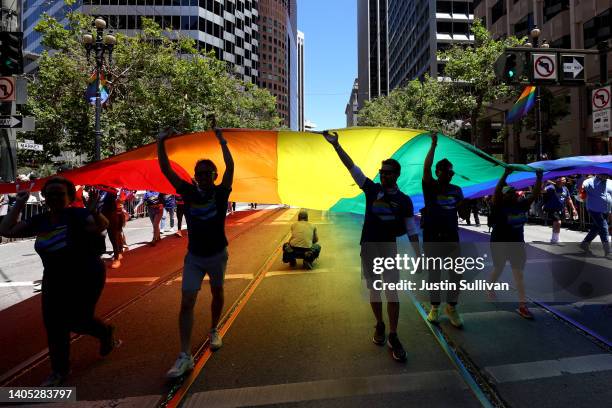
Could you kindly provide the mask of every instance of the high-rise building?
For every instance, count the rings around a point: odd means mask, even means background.
[[[358,102],[359,110],[364,105],[366,101],[383,95],[387,95],[389,90],[388,75],[388,57],[387,8],[388,0],[358,0],[357,7],[358,55],[358,71],[359,93]]]
[[[470,33],[470,25],[473,20],[473,0],[388,0],[389,18],[389,84],[391,89],[398,87],[415,78],[421,78],[426,74],[435,77],[444,77],[444,62],[437,59],[437,52],[448,48],[454,44],[468,44],[473,42],[473,37]]]
[[[488,29],[495,38],[513,35],[520,37],[529,37],[531,30],[536,26],[541,29],[540,42],[546,40],[552,48],[594,49],[600,41],[609,41],[612,37],[611,1],[545,0],[475,0],[475,15],[485,21]],[[557,103],[564,102],[570,114],[562,118],[557,118],[557,124],[552,131],[558,141],[543,140],[544,151],[555,157],[583,154],[601,154],[612,151],[611,134],[594,134],[592,130],[591,105],[590,91],[583,87],[548,87]],[[528,159],[527,154],[534,154],[536,138],[532,131],[527,130],[516,134],[513,129],[509,129],[510,133],[505,148],[506,159],[511,161],[522,162]],[[511,108],[511,103],[494,105],[490,107],[487,120],[493,125],[502,123],[504,112]],[[588,82],[597,82],[599,78],[599,61],[595,59],[590,64],[587,60],[586,74]],[[544,124],[548,120],[549,110],[547,106],[542,106]],[[608,67],[612,69],[612,53],[608,53]]]
[[[353,85],[351,93],[349,99],[345,109],[346,121],[346,126],[349,127],[357,126],[358,124],[357,118],[358,112],[358,104],[359,86],[359,82],[357,78],[356,78]]]
[[[304,115],[305,109],[305,88],[304,59],[304,55],[305,37],[303,32],[298,31],[298,54],[298,75],[297,79],[298,95],[298,130],[302,131],[306,130],[304,128],[305,119]]]
[[[44,12],[62,22],[68,11],[75,10],[94,16],[102,16],[107,22],[108,28],[131,36],[141,29],[142,17],[152,18],[163,28],[172,28],[195,40],[199,49],[208,51],[214,50],[217,57],[233,66],[237,76],[246,81],[257,83],[259,76],[259,36],[258,9],[259,5],[257,0],[78,0],[71,6],[66,6],[63,0],[24,0],[23,14],[24,48],[26,54],[34,56],[42,51],[41,34],[33,30]],[[35,68],[35,64],[29,64],[26,70]]]
[[[297,48],[297,0],[259,0],[259,10],[261,26],[260,53],[261,58],[259,85],[268,89],[277,98],[277,109],[285,126],[294,129],[298,129],[298,90],[297,79],[298,75]]]

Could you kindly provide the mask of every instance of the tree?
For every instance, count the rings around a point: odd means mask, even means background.
[[[478,125],[484,106],[500,99],[515,95],[516,89],[499,82],[495,75],[494,64],[506,47],[515,47],[523,42],[513,36],[498,40],[493,39],[490,33],[479,19],[475,19],[471,29],[474,39],[474,45],[466,47],[455,45],[448,50],[440,53],[439,58],[446,61],[444,74],[452,79],[454,87],[461,87],[465,89],[463,102],[465,111],[469,113],[471,128],[471,142],[477,146],[482,146]]]
[[[268,91],[237,79],[230,73],[226,63],[215,58],[214,53],[202,54],[196,49],[194,41],[171,30],[162,30],[153,20],[142,18],[142,31],[132,38],[118,33],[111,66],[105,65],[104,72],[109,84],[110,94],[101,116],[103,133],[102,145],[103,155],[113,154],[151,142],[155,133],[162,127],[173,126],[180,132],[190,132],[208,129],[211,125],[210,116],[215,115],[218,127],[242,127],[272,129],[280,125],[274,98]],[[88,63],[81,39],[83,34],[92,32],[90,16],[75,12],[68,12],[66,28],[52,17],[45,15],[35,29],[43,35],[42,44],[52,51],[42,53],[37,74],[29,78],[29,100],[24,113],[36,116],[37,130],[25,136],[45,145],[44,162],[65,149],[92,156],[94,147],[94,107],[86,102],[84,94],[92,72],[93,63]]]
[[[456,121],[470,122],[471,128],[471,139],[473,144],[482,145],[478,139],[478,124],[485,105],[501,98],[514,95],[515,89],[499,83],[495,76],[494,63],[506,47],[517,46],[520,41],[513,37],[496,41],[478,19],[472,24],[472,32],[474,36],[474,44],[469,46],[455,45],[446,51],[440,52],[438,58],[445,61],[444,76],[451,79],[443,81],[426,75],[422,81],[417,79],[408,82],[405,86],[395,89],[388,95],[368,102],[359,113],[359,123],[363,125],[380,126],[412,127],[424,129],[439,128],[451,134],[457,133],[461,128]]]

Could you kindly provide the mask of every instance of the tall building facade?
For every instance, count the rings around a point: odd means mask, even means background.
[[[260,75],[259,85],[269,90],[277,98],[277,110],[285,126],[294,130],[298,129],[298,79],[297,10],[297,0],[259,0],[259,13],[261,18]]]
[[[255,0],[78,0],[71,6],[66,6],[63,0],[24,0],[22,16],[24,35],[24,48],[26,55],[35,56],[42,53],[41,34],[36,32],[34,28],[44,13],[54,17],[59,21],[63,21],[68,11],[75,10],[94,16],[103,16],[107,22],[108,28],[132,36],[141,29],[143,16],[156,21],[163,28],[172,28],[195,40],[199,49],[208,51],[214,50],[218,59],[225,61],[233,67],[236,75],[245,81],[257,83],[259,78],[259,2]],[[25,70],[32,69],[36,64],[29,64]]]
[[[472,0],[388,0],[389,19],[388,23],[389,51],[389,80],[390,90],[398,87],[415,78],[421,78],[426,74],[435,77],[444,77],[444,62],[437,59],[437,52],[448,48],[455,44],[469,44],[473,42],[473,37],[470,33],[470,27],[474,17]]]
[[[298,59],[298,73],[297,78],[298,100],[298,130],[303,131],[305,130],[305,84],[304,57],[305,37],[304,32],[298,31],[297,41],[298,47],[297,51]]]
[[[357,78],[356,78],[353,85],[349,99],[345,109],[346,121],[346,126],[349,127],[358,126],[358,104],[359,86],[359,82]]]
[[[358,53],[358,80],[360,93],[358,99],[359,110],[363,107],[366,101],[381,96],[387,95],[389,91],[388,70],[388,32],[387,28],[388,14],[388,0],[358,0],[357,7]]]
[[[553,48],[593,49],[601,40],[610,43],[612,27],[611,0],[475,0],[475,15],[485,21],[488,29],[496,38],[511,35],[519,37],[529,36],[532,29],[537,25],[541,30],[540,41],[546,40]],[[600,154],[612,151],[611,135],[593,134],[592,127],[590,93],[585,87],[549,87],[557,101],[564,101],[570,113],[559,120],[551,133],[555,133],[558,140],[545,140],[543,145],[548,152],[557,157],[581,154]],[[524,161],[528,152],[534,152],[535,136],[526,131],[515,135],[513,130],[507,144],[505,153],[509,160]],[[597,82],[599,75],[599,60],[594,58],[587,66],[586,74],[589,82]],[[500,116],[495,109],[504,111],[510,108],[510,104],[494,106],[489,114],[493,123],[501,121]],[[548,107],[542,106],[543,120],[548,120]],[[608,53],[608,68],[612,67],[612,53]]]

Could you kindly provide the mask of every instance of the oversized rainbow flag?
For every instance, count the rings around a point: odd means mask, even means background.
[[[512,123],[520,119],[528,113],[535,104],[536,92],[536,86],[526,86],[522,93],[510,111],[508,112],[506,120],[507,123]]]
[[[91,75],[89,79],[89,84],[87,88],[86,87],[85,97],[90,104],[95,105],[96,99],[96,70]],[[103,72],[100,72],[100,81],[99,85],[101,102],[103,104],[108,100],[109,94],[107,85],[107,81],[105,77]]]
[[[235,175],[231,200],[241,202],[278,203],[314,209],[363,213],[365,202],[363,195],[329,143],[319,134],[288,131],[272,131],[241,129],[226,129],[224,133],[235,161]],[[367,176],[377,181],[381,160],[392,157],[402,164],[402,173],[398,181],[399,187],[413,199],[416,211],[423,206],[421,183],[424,159],[431,144],[431,138],[427,132],[419,130],[379,128],[350,128],[338,130],[341,144]],[[175,191],[159,170],[155,143],[61,174],[78,184],[96,185],[100,184],[137,190],[152,190],[170,193]],[[466,143],[440,135],[435,160],[447,158],[453,163],[456,174],[453,182],[466,190],[498,180],[507,165]],[[182,178],[189,181],[196,161],[208,157],[216,163],[222,175],[224,165],[220,146],[212,131],[175,136],[166,141],[167,150],[173,167]],[[0,185],[0,192],[14,192],[16,186],[9,184]],[[517,166],[517,170],[534,171],[530,166]],[[44,180],[39,180],[34,188],[39,190]]]

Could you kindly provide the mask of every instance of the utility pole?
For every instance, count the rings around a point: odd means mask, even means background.
[[[12,129],[0,129],[0,177],[5,181],[15,181],[17,169],[16,138],[16,131]],[[18,32],[20,24],[20,6],[21,2],[17,0],[2,0],[1,3],[0,31],[7,32]],[[16,105],[13,101],[12,103],[4,103],[0,104],[0,114],[5,115],[16,114]]]

